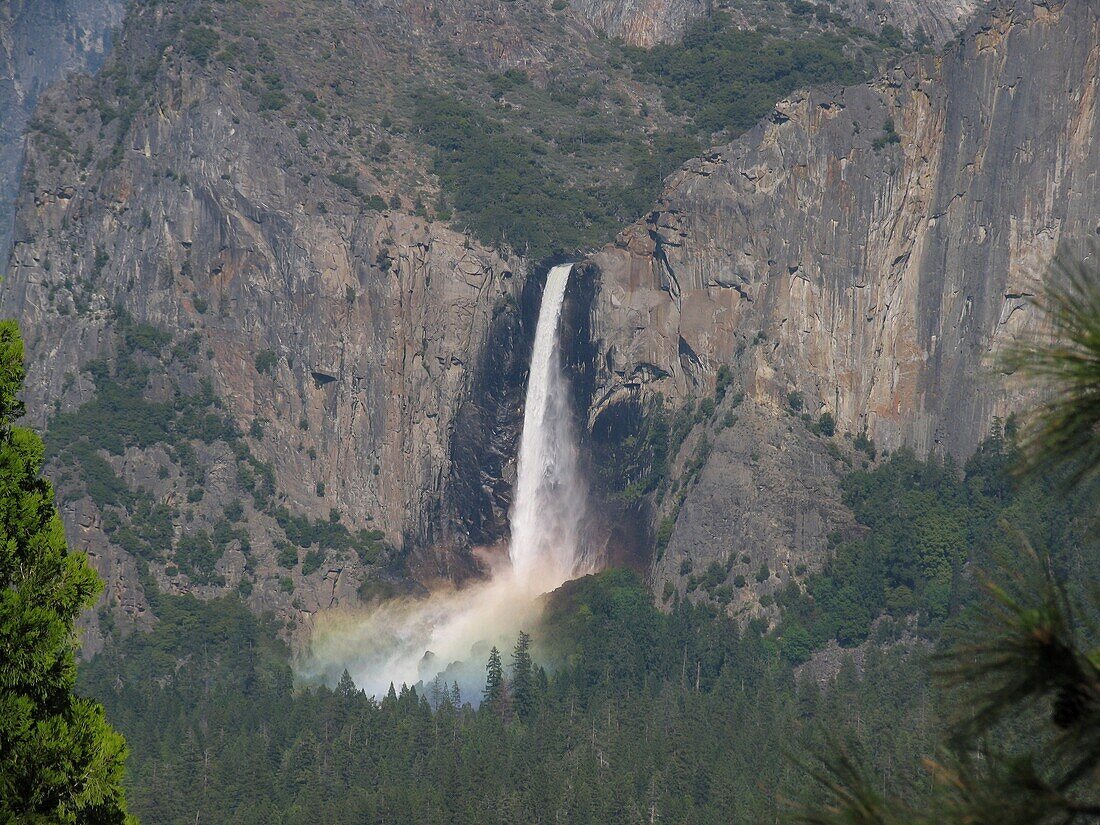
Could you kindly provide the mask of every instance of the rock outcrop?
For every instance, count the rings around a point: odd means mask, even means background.
[[[572,0],[571,5],[579,15],[601,30],[614,37],[619,37],[631,45],[647,48],[660,43],[672,41],[678,38],[689,23],[707,12],[707,4],[702,0]]]
[[[257,609],[276,609],[291,626],[306,626],[313,611],[351,600],[372,569],[370,554],[324,549],[322,559],[277,561],[288,546],[277,508],[315,525],[334,521],[391,546],[376,563],[392,562],[410,547],[421,553],[405,562],[422,579],[469,575],[468,541],[441,512],[442,501],[455,501],[452,449],[459,409],[468,398],[494,323],[505,328],[517,309],[526,263],[485,248],[465,234],[371,201],[326,162],[340,151],[321,130],[308,133],[257,113],[253,97],[156,44],[161,13],[153,7],[135,12],[120,48],[133,66],[150,66],[138,99],[119,98],[114,88],[136,88],[114,68],[110,78],[75,78],[43,99],[27,152],[28,177],[22,192],[10,273],[0,296],[0,313],[21,320],[29,358],[26,398],[32,424],[47,429],[54,415],[102,399],[103,386],[85,370],[102,359],[114,369],[130,344],[122,320],[167,336],[155,359],[140,348],[129,353],[148,374],[145,396],[174,404],[210,389],[210,416],[227,415],[240,438],[192,435],[101,454],[118,477],[170,510],[173,541],[215,531],[234,501],[243,503],[243,537],[215,543],[216,569],[190,575],[169,546],[140,562],[122,547],[115,517],[93,504],[86,466],[80,477],[60,472],[66,522],[75,544],[89,550],[108,583],[111,609],[140,624],[146,612],[140,571],[144,568],[165,588],[211,595],[238,587]],[[272,474],[269,503],[252,502],[255,472]],[[491,501],[467,504],[493,512],[492,492],[474,490]]]
[[[919,39],[922,33],[928,41],[938,46],[942,45],[962,31],[987,0],[890,0],[875,2],[868,0],[837,0],[833,7],[857,25],[879,32],[887,25],[895,27],[910,38]]]
[[[692,22],[715,10],[727,13],[741,26],[752,28],[772,24],[786,15],[791,4],[773,0],[639,0],[570,0],[578,17],[611,36],[620,38],[631,45],[645,48],[678,40]],[[821,12],[828,16],[835,13],[848,22],[877,33],[882,32],[886,26],[892,26],[911,39],[921,39],[921,34],[929,42],[938,46],[945,43],[962,30],[986,0],[836,0],[830,3],[816,2],[807,8],[805,14]]]
[[[882,450],[948,451],[965,458],[987,432],[992,420],[1022,406],[1020,391],[989,367],[1001,343],[1036,326],[1037,316],[1030,303],[1058,249],[1100,232],[1100,117],[1096,104],[1100,73],[1100,20],[1096,6],[1081,0],[1021,2],[997,4],[943,55],[910,61],[876,82],[840,91],[803,93],[778,104],[772,117],[743,138],[691,163],[671,178],[656,210],[591,260],[599,284],[591,310],[598,373],[589,416],[593,425],[616,406],[660,393],[675,404],[711,394],[718,367],[727,364],[737,388],[776,418],[795,421],[781,448],[797,457],[815,437],[790,414],[791,398],[814,419],[827,411],[844,434],[867,433]],[[704,468],[683,502],[683,514],[655,571],[656,582],[682,582],[681,567],[699,569],[737,547],[766,547],[786,576],[817,555],[830,520],[808,531],[789,524],[745,529],[713,509],[755,507],[760,524],[777,518],[763,502],[727,489],[768,490],[767,501],[787,501],[795,510],[807,476],[820,476],[822,467],[800,460],[781,474],[784,491],[754,474],[754,462],[732,474]],[[782,449],[758,430],[748,450]]]

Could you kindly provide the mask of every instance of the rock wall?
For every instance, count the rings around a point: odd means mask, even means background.
[[[708,4],[703,0],[572,0],[571,4],[576,13],[599,29],[614,37],[619,37],[632,45],[647,48],[659,43],[673,41],[679,37],[688,23],[706,13]]]
[[[687,165],[670,179],[657,209],[592,259],[599,287],[591,310],[599,373],[589,415],[592,426],[617,405],[661,393],[675,405],[711,394],[719,365],[728,365],[736,387],[779,422],[790,418],[788,398],[796,392],[813,418],[828,411],[849,436],[867,432],[881,450],[947,451],[966,457],[987,432],[992,418],[1019,408],[1026,399],[990,366],[1001,342],[1036,327],[1037,315],[1027,298],[1035,294],[1057,249],[1100,232],[1100,121],[1095,103],[1100,76],[1100,21],[1096,5],[1079,0],[1024,0],[997,5],[943,55],[911,61],[874,83],[837,92],[806,92],[778,104],[772,117],[743,138]],[[796,561],[817,558],[830,521],[801,533],[766,506],[766,501],[786,501],[799,511],[798,489],[823,470],[800,459],[780,477],[782,493],[748,466],[729,474],[705,467],[683,502],[684,512],[655,571],[656,582],[683,582],[681,566],[697,569],[743,545],[763,547],[788,578]],[[795,456],[816,438],[797,422],[779,444],[757,432],[748,437]],[[757,526],[749,531],[706,513],[733,506],[754,511]],[[773,491],[764,501],[750,495],[729,501],[730,487]]]
[[[122,0],[12,0],[0,6],[0,278],[6,271],[14,211],[13,206],[22,167],[23,132],[39,96],[50,83],[73,71],[96,71],[110,47],[112,30],[121,24],[126,3]]]
[[[575,3],[571,9],[517,2],[387,4],[366,0],[338,8],[272,4],[262,36],[249,14],[212,34],[197,4],[138,6],[128,19],[118,58],[99,78],[74,78],[42,96],[31,135],[9,277],[0,289],[0,312],[21,319],[31,357],[26,401],[39,428],[101,396],[99,362],[121,364],[131,321],[164,332],[169,343],[136,354],[147,397],[170,406],[209,391],[211,420],[228,417],[236,435],[99,450],[111,474],[170,514],[168,547],[142,550],[118,524],[136,516],[96,501],[85,474],[62,461],[56,467],[68,529],[109,580],[109,610],[139,624],[149,620],[142,582],[211,596],[237,588],[256,609],[275,610],[291,628],[307,628],[315,611],[381,593],[405,580],[462,579],[477,568],[469,549],[504,537],[526,359],[539,282],[527,261],[426,217],[438,194],[428,152],[409,129],[390,122],[426,72],[462,88],[455,65],[492,73],[519,66],[540,82],[561,69],[562,37],[575,37],[586,67],[603,65],[595,27],[622,25],[624,38],[668,40],[697,9],[694,4]],[[829,532],[849,526],[835,480],[864,459],[843,436],[823,441],[787,410],[797,395],[812,419],[827,411],[849,437],[865,432],[882,448],[969,452],[997,416],[1021,400],[1006,382],[975,380],[999,342],[1035,323],[1027,302],[1058,243],[1095,230],[1097,22],[1086,2],[1020,2],[999,5],[944,55],[913,60],[865,87],[795,95],[747,136],[688,164],[671,178],[657,208],[578,268],[567,304],[567,354],[592,443],[595,476],[612,419],[636,420],[660,393],[669,409],[713,395],[720,365],[730,382],[716,411],[695,413],[661,494],[626,502],[614,489],[598,489],[594,535],[611,559],[638,565],[655,543],[654,584],[685,592],[689,573],[720,565],[729,581],[754,570],[733,606],[755,610],[772,589],[822,562]],[[388,548],[321,548],[291,540],[291,517],[381,535]],[[180,542],[206,531],[216,538],[202,576],[184,564]],[[270,473],[270,492],[255,492],[260,469]]]
[[[885,25],[893,26],[911,38],[917,38],[922,31],[928,41],[940,47],[961,31],[982,7],[987,4],[987,0],[885,0],[838,0],[833,5],[842,14],[858,25],[873,31],[881,31]]]
[[[212,595],[238,588],[256,609],[274,609],[293,627],[307,627],[314,611],[357,599],[357,588],[376,571],[353,553],[326,552],[320,567],[275,563],[285,540],[272,506],[321,523],[336,513],[347,528],[377,530],[395,551],[417,549],[406,565],[420,580],[470,575],[469,542],[442,513],[442,501],[455,501],[452,441],[495,321],[508,331],[527,266],[452,230],[394,208],[368,208],[326,161],[340,152],[319,129],[306,141],[284,120],[261,116],[242,88],[173,58],[168,50],[124,120],[115,113],[130,104],[110,97],[111,111],[87,104],[106,95],[98,80],[75,78],[43,99],[26,158],[35,175],[24,180],[10,271],[0,293],[0,314],[20,318],[29,357],[26,397],[32,425],[45,429],[57,412],[74,410],[96,397],[97,384],[85,368],[95,360],[119,361],[120,316],[166,332],[171,342],[158,361],[140,356],[152,371],[146,394],[170,402],[208,383],[216,400],[211,414],[228,413],[245,446],[188,440],[202,482],[189,488],[177,443],[104,456],[118,476],[172,509],[174,537],[216,527],[230,501],[243,500],[245,539],[218,546],[217,578],[204,585],[178,571],[171,547],[146,565],[162,588]],[[148,618],[138,561],[106,534],[105,512],[82,492],[81,481],[55,467],[65,494],[64,516],[71,539],[89,552],[108,582],[111,609],[140,624]],[[124,49],[133,65],[146,65],[163,19],[155,6],[129,22]],[[244,447],[273,473],[273,500],[268,507],[255,506],[239,478]],[[492,495],[477,488],[463,506],[493,509]],[[194,374],[175,375],[180,358],[194,364]]]
[[[754,28],[761,25],[770,25],[787,15],[791,4],[772,0],[572,0],[571,5],[577,16],[610,36],[620,38],[631,45],[645,48],[679,39],[689,24],[714,10],[727,12],[738,25]],[[986,0],[836,0],[815,3],[824,13],[836,13],[851,23],[877,33],[892,25],[910,39],[917,39],[922,31],[930,44],[941,46],[962,30]]]

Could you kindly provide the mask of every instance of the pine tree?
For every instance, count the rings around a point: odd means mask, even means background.
[[[512,670],[511,691],[513,704],[516,714],[520,719],[525,720],[533,715],[535,707],[535,688],[532,659],[529,651],[531,638],[526,632],[520,631],[512,656]]]
[[[346,700],[352,699],[358,692],[354,682],[348,670],[345,668],[336,689],[336,694]]]
[[[0,652],[0,821],[36,821],[121,823],[129,821],[122,784],[123,766],[127,751],[123,737],[108,727],[99,704],[72,695],[76,675],[74,625],[80,612],[91,606],[103,585],[83,554],[69,552],[50,483],[40,475],[44,454],[43,442],[31,430],[12,425],[24,412],[18,397],[24,380],[22,339],[15,321],[0,322]]]
[[[1019,372],[1035,381],[1045,392],[1049,400],[1030,418],[1023,442],[1023,459],[1020,469],[1023,473],[1061,477],[1067,487],[1079,485],[1100,475],[1100,260],[1100,243],[1093,242],[1080,258],[1060,257],[1038,305],[1051,326],[1052,337],[1025,338],[1008,347],[1002,360],[1004,372]]]
[[[440,674],[436,674],[429,688],[430,703],[433,708],[438,709],[443,707],[444,703],[449,703],[450,698],[448,689]]]
[[[491,649],[486,668],[487,674],[486,685],[483,691],[483,703],[488,710],[504,718],[508,710],[508,704],[507,686],[504,676],[499,650],[495,646]]]

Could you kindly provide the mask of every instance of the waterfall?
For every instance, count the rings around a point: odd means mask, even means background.
[[[511,517],[512,536],[509,551],[516,585],[537,593],[547,592],[577,574],[582,566],[579,529],[584,513],[585,499],[577,470],[577,444],[572,423],[568,385],[560,365],[559,328],[566,287],[573,265],[564,264],[552,268],[547,277],[537,323],[531,360],[519,454],[516,491]]]
[[[440,672],[447,683],[457,680],[466,696],[476,701],[485,679],[484,662],[491,643],[506,650],[513,644],[518,630],[533,628],[541,608],[538,596],[595,567],[583,552],[581,529],[585,514],[585,495],[578,471],[578,447],[573,426],[568,383],[560,367],[559,326],[571,263],[553,268],[548,274],[537,324],[529,374],[511,524],[510,564],[497,563],[489,579],[458,589],[440,588],[425,599],[396,598],[375,606],[367,613],[324,611],[316,617],[308,658],[299,663],[299,675],[333,684],[346,667],[359,687],[380,698],[390,683],[428,683]]]

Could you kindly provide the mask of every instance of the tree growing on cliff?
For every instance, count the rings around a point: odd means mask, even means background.
[[[76,675],[74,625],[79,612],[91,606],[102,585],[83,554],[68,551],[51,484],[40,475],[44,452],[42,441],[32,430],[12,425],[24,412],[20,395],[24,379],[22,339],[15,321],[0,322],[0,652],[0,822],[128,823],[122,778],[126,747],[123,738],[107,725],[100,705],[72,694]]]

